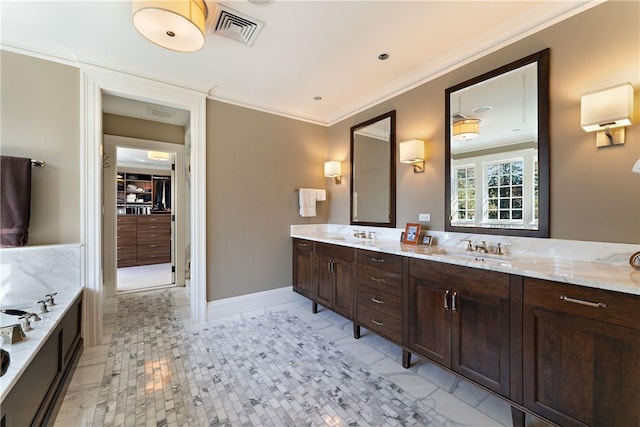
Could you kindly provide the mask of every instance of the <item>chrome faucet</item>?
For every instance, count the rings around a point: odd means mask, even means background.
[[[41,304],[40,309],[40,313],[48,313],[49,311],[49,309],[47,307],[48,299],[43,299],[38,301],[36,302],[40,304]]]
[[[354,230],[354,237],[359,238],[367,238],[367,235],[365,231],[362,231]]]
[[[502,249],[502,246],[510,246],[513,244],[511,243],[505,243],[499,242],[495,245],[497,245],[496,250],[496,255],[504,255],[504,253]]]
[[[482,241],[482,244],[478,245],[475,246],[475,250],[487,254],[485,253],[489,253],[489,251],[486,244],[486,241]]]
[[[55,293],[46,294],[45,296],[49,306],[53,306],[57,304],[54,301],[54,296],[58,295],[57,294],[57,292],[53,292]]]
[[[464,239],[460,241],[464,241],[467,242],[467,246],[466,251],[473,251],[474,249],[472,243],[473,242],[469,239]]]

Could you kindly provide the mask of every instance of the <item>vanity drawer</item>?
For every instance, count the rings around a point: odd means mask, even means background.
[[[376,332],[388,338],[393,341],[400,343],[402,339],[402,321],[378,310],[374,310],[363,304],[358,304],[357,317],[358,323],[365,328]]]
[[[358,250],[357,261],[359,266],[363,266],[365,265],[377,268],[389,272],[397,273],[402,276],[402,268],[403,260],[401,256],[386,254],[374,251]]]
[[[365,265],[359,264],[357,271],[357,280],[359,284],[363,284],[384,291],[396,294],[396,295],[400,296],[402,292],[402,278],[401,273],[395,272],[391,272],[376,266]]]
[[[389,316],[399,320],[402,320],[402,300],[401,296],[387,292],[371,287],[364,285],[359,285],[358,290],[358,304],[363,307],[382,312]]]
[[[354,259],[354,249],[350,247],[335,245],[327,244],[316,242],[315,247],[315,253],[326,256],[334,258],[338,258],[351,263]]]
[[[313,249],[313,242],[306,240],[305,240],[294,238],[293,243],[295,250],[300,251],[307,252],[311,252]]]
[[[611,291],[530,278],[524,278],[524,301],[525,305],[537,306],[572,314],[621,326],[640,330],[640,296],[627,294]]]

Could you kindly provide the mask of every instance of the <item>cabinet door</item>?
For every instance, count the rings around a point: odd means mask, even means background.
[[[409,338],[408,347],[419,354],[450,368],[451,356],[451,312],[447,290],[444,284],[415,276],[409,276],[409,318],[407,324],[409,332]]]
[[[354,305],[354,272],[353,263],[336,258],[333,261],[334,285],[333,308],[335,311],[350,319],[353,319]]]
[[[488,388],[508,397],[509,393],[509,300],[500,297],[458,288],[453,288],[451,297],[452,329],[452,353],[451,368],[468,378]]]
[[[295,239],[293,241],[293,290],[309,298],[312,297],[313,290],[312,273],[313,269],[312,260],[312,242]]]
[[[328,308],[333,308],[333,261],[331,257],[316,253],[313,258],[315,275],[314,276],[314,300]]]
[[[640,426],[640,319],[640,298],[619,293],[530,279],[525,280],[524,332],[524,405],[534,411],[563,426]]]

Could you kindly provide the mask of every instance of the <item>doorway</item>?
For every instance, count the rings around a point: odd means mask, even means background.
[[[171,200],[176,199],[177,186],[174,172],[175,168],[176,152],[157,151],[117,146],[116,151],[116,253],[117,272],[115,277],[116,294],[144,291],[154,289],[176,286],[175,247],[176,238],[172,212],[176,212]]]

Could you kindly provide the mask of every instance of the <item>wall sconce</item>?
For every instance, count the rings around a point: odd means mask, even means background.
[[[334,179],[335,184],[341,184],[341,166],[340,162],[336,161],[328,161],[324,163],[324,176],[330,178]]]
[[[400,162],[413,164],[413,169],[414,173],[423,173],[425,169],[424,141],[416,139],[408,140],[409,141],[400,142],[399,146],[400,158]]]
[[[453,122],[452,127],[452,131],[453,139],[458,140],[469,140],[475,138],[479,135],[479,127],[480,119],[464,119]]]
[[[631,118],[633,110],[633,87],[628,83],[583,95],[581,98],[581,126],[587,132],[597,131],[597,147],[616,145],[625,143],[625,131],[624,127],[631,125]]]
[[[640,159],[638,159],[638,160],[634,165],[632,169],[632,172],[638,174],[640,174]]]

